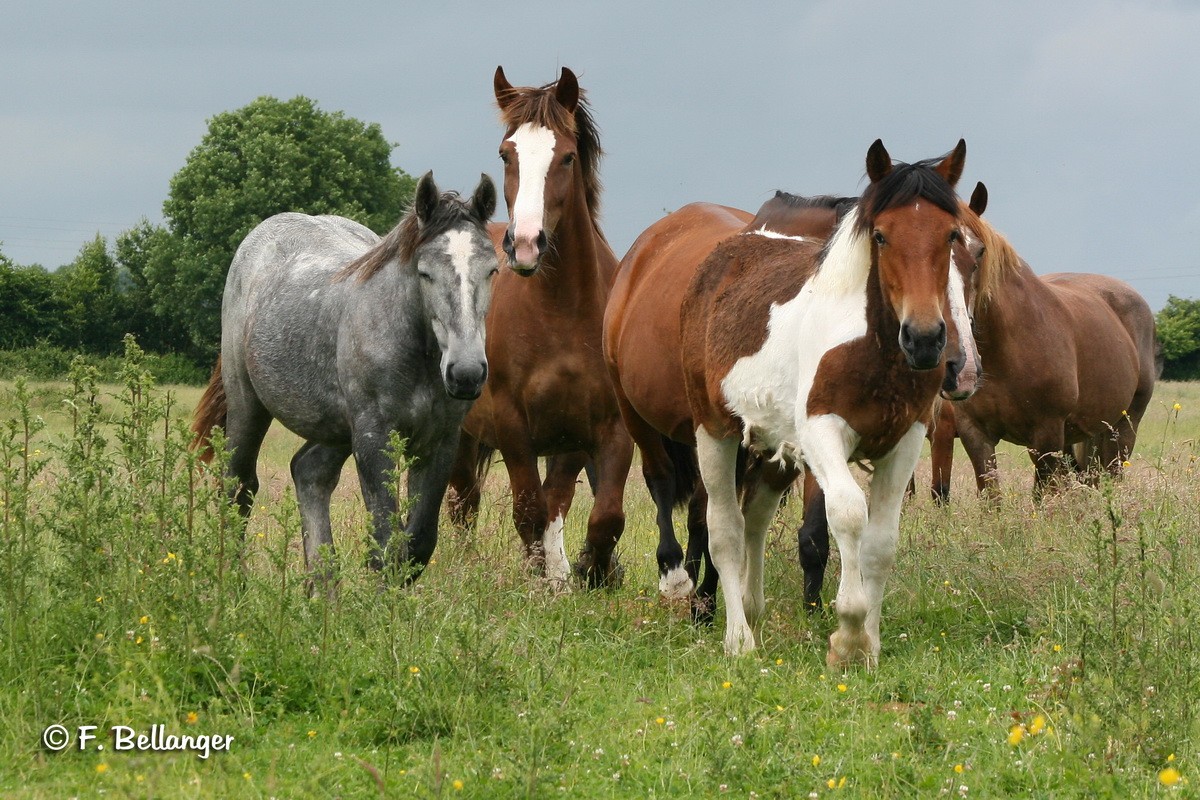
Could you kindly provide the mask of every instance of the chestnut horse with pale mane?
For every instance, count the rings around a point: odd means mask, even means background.
[[[480,488],[493,450],[500,450],[512,488],[514,521],[530,561],[558,586],[567,587],[570,572],[563,541],[564,520],[573,499],[577,477],[590,460],[595,465],[594,504],[588,523],[587,540],[574,568],[590,587],[620,581],[615,547],[624,527],[623,492],[632,457],[632,444],[622,422],[602,358],[601,333],[603,314],[618,263],[598,224],[600,141],[588,104],[573,72],[563,67],[559,81],[540,87],[513,87],[500,67],[494,75],[494,91],[505,132],[500,147],[510,224],[490,227],[497,251],[510,267],[498,276],[487,322],[487,353],[490,375],[482,394],[465,420],[452,483],[451,515],[459,526],[471,525],[480,501]],[[544,483],[538,473],[538,456],[549,456]]]
[[[998,488],[995,448],[1000,439],[1027,447],[1036,470],[1034,492],[1039,498],[1067,469],[1066,449],[1074,444],[1079,450],[1073,466],[1093,474],[1103,469],[1118,477],[1134,446],[1138,425],[1150,400],[1159,369],[1154,316],[1144,299],[1129,285],[1112,277],[1082,273],[1059,273],[1037,276],[1000,233],[975,213],[963,213],[964,226],[983,243],[983,260],[992,278],[975,322],[986,373],[979,392],[967,400],[953,404],[953,412],[944,415],[961,440],[971,461],[979,491],[994,494]],[[952,434],[934,442],[934,496],[947,500],[954,441]]]

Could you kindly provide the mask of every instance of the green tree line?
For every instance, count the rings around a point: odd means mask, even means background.
[[[211,366],[219,350],[221,301],[227,269],[239,243],[254,226],[273,214],[286,211],[347,216],[382,234],[394,226],[410,201],[416,181],[389,162],[393,148],[379,126],[320,109],[304,96],[285,101],[263,96],[243,108],[210,118],[207,133],[172,179],[163,209],[164,225],[152,224],[144,219],[109,242],[101,235],[83,245],[73,262],[51,272],[39,265],[20,266],[0,252],[0,351],[63,351],[108,356],[121,352],[124,334],[133,333],[147,352],[175,354],[197,365]],[[0,359],[0,370],[11,370],[20,359]]]

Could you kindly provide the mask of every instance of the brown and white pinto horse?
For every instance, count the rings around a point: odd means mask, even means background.
[[[595,124],[573,71],[563,67],[559,81],[540,87],[513,87],[497,67],[493,86],[505,131],[500,147],[510,224],[490,228],[499,253],[512,268],[497,275],[487,326],[488,381],[465,421],[452,483],[451,513],[458,526],[470,524],[479,505],[481,482],[493,449],[501,452],[512,486],[514,522],[531,562],[556,584],[565,587],[571,573],[563,543],[564,518],[573,499],[577,477],[590,457],[596,468],[595,501],[588,525],[587,541],[575,567],[592,587],[609,584],[618,578],[614,548],[624,528],[623,492],[632,456],[632,444],[624,428],[601,356],[601,325],[617,262],[597,222],[600,188],[598,165],[602,152]],[[549,456],[544,484],[538,473],[538,456]]]
[[[943,357],[949,328],[943,312],[947,295],[954,299],[956,317],[966,313],[960,276],[951,267],[951,246],[962,237],[954,188],[966,161],[963,141],[942,160],[894,165],[879,140],[867,153],[868,189],[825,244],[766,232],[751,232],[722,241],[699,268],[682,302],[681,333],[684,379],[693,418],[700,474],[708,493],[709,550],[723,581],[726,606],[725,650],[733,655],[755,647],[755,629],[763,611],[763,556],[766,532],[782,494],[805,464],[825,493],[828,521],[843,558],[837,604],[840,626],[830,637],[829,664],[874,663],[880,651],[879,625],[884,586],[894,560],[901,502],[945,371]],[[758,456],[746,496],[739,502],[737,468],[739,446]],[[873,461],[870,503],[850,472],[847,462],[862,459]]]
[[[1039,277],[992,226],[970,210],[962,216],[965,228],[983,244],[983,258],[993,279],[984,289],[987,298],[974,318],[985,375],[979,391],[968,400],[953,404],[953,412],[944,415],[962,440],[973,466],[979,491],[993,494],[998,488],[995,447],[1001,439],[1027,447],[1036,469],[1034,492],[1039,497],[1066,470],[1063,455],[1071,445],[1082,445],[1083,459],[1076,462],[1078,470],[1107,470],[1117,477],[1134,446],[1138,425],[1150,400],[1158,373],[1154,316],[1144,299],[1128,284],[1110,277],[1092,274],[1055,273]],[[934,494],[948,499],[953,435],[934,441]]]

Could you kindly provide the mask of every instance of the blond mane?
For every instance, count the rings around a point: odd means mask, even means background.
[[[994,227],[971,209],[966,202],[960,201],[960,219],[983,245],[984,249],[979,269],[978,291],[979,301],[986,304],[994,297],[1005,277],[1019,273],[1026,265],[1014,248]]]

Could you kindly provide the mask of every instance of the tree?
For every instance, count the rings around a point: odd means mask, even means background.
[[[381,233],[395,226],[415,187],[414,179],[390,164],[392,145],[386,141],[379,126],[321,110],[308,98],[298,97],[286,102],[263,96],[241,109],[212,117],[205,136],[172,181],[163,210],[174,242],[166,259],[161,240],[153,243],[160,250],[144,262],[145,275],[157,314],[174,319],[186,331],[194,356],[213,359],[218,348],[220,307],[226,272],[238,244],[255,225],[273,214],[285,211],[348,216]]]
[[[172,264],[178,256],[178,240],[163,226],[153,225],[143,218],[138,225],[118,235],[115,242],[115,258],[118,269],[118,284],[121,289],[119,315],[128,331],[134,334],[141,346],[148,351],[160,353],[172,352],[189,353],[193,350],[187,330],[173,314],[161,314],[156,305],[151,276],[172,274]]]
[[[54,272],[55,293],[61,309],[61,330],[58,343],[67,349],[76,349],[105,354],[117,352],[121,348],[122,325],[118,318],[117,265],[108,252],[106,240],[98,234],[93,240],[83,246],[73,262]]]
[[[1184,299],[1170,295],[1166,304],[1156,315],[1157,334],[1161,344],[1164,363],[1163,378],[1177,380],[1200,380],[1200,300]]]
[[[56,296],[55,277],[40,267],[21,267],[0,252],[0,351],[33,346],[40,341],[57,341],[61,330],[62,309]]]

